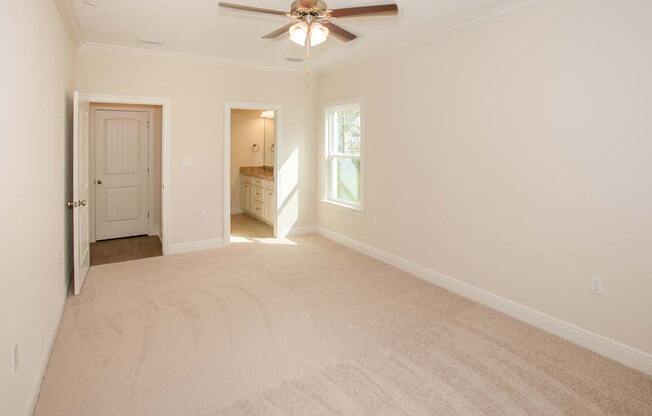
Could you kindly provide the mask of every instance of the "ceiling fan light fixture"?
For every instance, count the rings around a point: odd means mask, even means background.
[[[300,22],[290,27],[289,32],[290,40],[298,45],[305,46],[308,30],[308,24],[305,22]],[[327,40],[330,33],[328,28],[319,23],[312,23],[310,28],[311,36],[310,44],[313,46],[319,45]]]

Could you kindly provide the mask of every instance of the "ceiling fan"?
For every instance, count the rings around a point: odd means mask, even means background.
[[[289,12],[268,9],[231,3],[225,2],[218,2],[221,7],[246,11],[276,15],[290,18],[294,21],[262,37],[264,39],[272,39],[287,33],[291,41],[306,48],[306,59],[310,59],[310,48],[326,41],[330,34],[342,41],[347,42],[354,40],[357,36],[333,22],[334,19],[358,16],[381,15],[398,15],[398,6],[394,4],[387,4],[336,9],[329,9],[325,2],[320,0],[297,0],[292,2]]]

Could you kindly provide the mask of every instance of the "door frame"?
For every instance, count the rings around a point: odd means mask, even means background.
[[[279,164],[283,141],[282,106],[277,104],[254,103],[248,102],[226,102],[224,110],[224,140],[223,144],[224,154],[224,173],[223,196],[224,206],[223,210],[224,214],[223,223],[223,245],[230,245],[231,239],[231,171],[231,111],[236,109],[247,110],[275,110],[275,137],[274,168],[274,198],[276,207],[274,219],[273,232],[274,237],[277,237],[279,229],[278,223],[279,211]]]
[[[91,103],[104,104],[156,105],[154,106],[161,106],[162,119],[161,132],[161,225],[160,235],[162,246],[163,255],[169,254],[169,245],[172,240],[171,235],[171,192],[170,169],[171,143],[172,139],[171,132],[171,115],[172,99],[165,97],[131,96],[85,93],[80,93],[80,98]]]
[[[133,107],[122,107],[111,104],[102,104],[93,102],[90,108],[90,148],[91,162],[89,170],[93,176],[93,178],[97,178],[96,164],[97,138],[96,119],[98,111],[144,112],[148,113],[150,127],[148,133],[148,195],[148,209],[151,214],[156,209],[154,204],[155,186],[155,180],[151,170],[154,168],[153,162],[156,155],[155,146],[155,107],[142,107],[138,108],[135,104]],[[91,235],[90,242],[96,242],[96,217],[95,208],[91,212],[91,226],[90,224]],[[160,235],[161,231],[158,228],[158,224],[154,225],[151,216],[148,220],[148,226],[147,233],[149,236]],[[96,207],[97,189],[92,186],[90,196],[91,206]]]

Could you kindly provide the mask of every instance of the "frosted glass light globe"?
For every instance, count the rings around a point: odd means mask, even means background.
[[[305,46],[305,42],[307,37],[308,27],[307,23],[301,22],[292,26],[289,30],[290,40],[298,45]],[[311,46],[316,46],[326,41],[330,32],[328,28],[319,23],[312,23],[311,28]]]

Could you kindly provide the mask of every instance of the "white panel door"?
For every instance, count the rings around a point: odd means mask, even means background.
[[[73,250],[74,272],[73,283],[75,295],[79,296],[90,265],[90,252],[89,233],[90,227],[88,202],[90,198],[89,175],[89,138],[90,134],[89,117],[90,110],[88,102],[80,102],[79,95],[75,90],[74,97],[73,122],[73,200],[68,203],[73,210]]]
[[[149,113],[140,111],[114,111],[98,110],[95,117],[96,147],[95,155],[96,217],[96,239],[98,240],[147,234],[149,230],[149,194],[148,190],[149,142]]]

